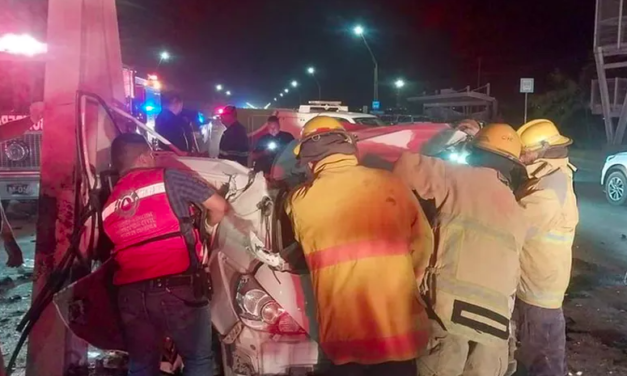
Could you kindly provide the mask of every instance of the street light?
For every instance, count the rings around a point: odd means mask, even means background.
[[[299,87],[298,86],[298,82],[294,80],[291,82],[291,86],[295,88]]]
[[[405,82],[401,79],[397,79],[394,84],[397,90],[397,107],[400,108],[401,106],[400,93],[401,89],[405,86]]]
[[[216,91],[218,91],[219,92],[223,90],[223,85],[219,84],[217,85],[216,86]]]
[[[276,96],[274,99],[275,103],[277,100]]]
[[[283,97],[285,95],[282,93],[280,93],[280,97]]]
[[[226,93],[225,93],[227,96],[231,96],[231,91],[226,91]]]
[[[170,59],[171,55],[166,51],[162,51],[159,55],[159,61],[157,67],[158,69],[162,62],[167,61]]]
[[[374,65],[374,93],[373,100],[378,102],[378,64],[376,59],[366,39],[364,34],[365,30],[362,26],[359,25],[354,28],[354,32],[357,36],[361,37],[369,52],[373,61]]]
[[[316,71],[314,67],[308,67],[307,69],[307,73],[313,77],[318,87],[318,100],[321,100],[321,87],[319,81],[315,75]]]
[[[286,93],[289,93],[289,89],[285,88],[287,89],[284,89],[285,94]]]

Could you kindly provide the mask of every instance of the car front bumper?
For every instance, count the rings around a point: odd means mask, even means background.
[[[254,330],[244,327],[234,344],[224,346],[223,350],[229,353],[224,355],[227,360],[227,366],[236,374],[269,375],[288,375],[290,371],[313,372],[314,367],[318,362],[318,345],[306,335],[278,335]]]

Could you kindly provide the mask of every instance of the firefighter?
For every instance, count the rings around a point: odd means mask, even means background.
[[[400,180],[387,171],[367,168],[359,165],[354,140],[338,121],[330,117],[320,116],[311,120],[304,126],[301,139],[294,151],[301,164],[309,167],[313,175],[312,180],[291,192],[287,201],[286,210],[292,221],[296,238],[302,247],[311,275],[317,307],[317,318],[319,326],[319,343],[324,353],[333,364],[322,372],[326,375],[416,375],[415,358],[426,345],[428,339],[426,314],[419,301],[412,257],[431,245],[421,241],[421,235],[432,234],[416,200]]]
[[[112,164],[121,176],[104,207],[102,215],[105,231],[114,244],[113,256],[117,266],[114,276],[114,283],[118,288],[118,303],[124,337],[130,361],[129,375],[158,376],[164,336],[171,338],[183,359],[186,375],[212,375],[213,366],[212,361],[211,323],[208,292],[209,283],[201,264],[202,248],[199,233],[192,224],[191,213],[195,207],[207,210],[209,226],[218,223],[227,212],[227,203],[211,187],[187,173],[176,170],[156,168],[151,148],[141,134],[126,133],[117,137],[111,146]]]
[[[517,294],[515,316],[518,329],[519,347],[516,358],[532,376],[564,376],[567,372],[565,357],[565,322],[562,306],[564,295],[569,284],[571,272],[572,248],[578,217],[577,202],[573,187],[573,167],[568,161],[568,147],[573,141],[561,135],[555,125],[550,120],[534,120],[522,126],[518,131],[523,144],[523,159],[530,180],[517,191],[517,197],[530,226],[521,256],[521,278]]]
[[[521,142],[514,129],[505,124],[493,124],[482,129],[473,140],[471,152],[468,158],[470,165],[450,164],[442,160],[418,154],[404,153],[395,165],[394,173],[407,183],[421,199],[433,202],[435,209],[433,218],[436,246],[423,281],[421,290],[431,319],[431,337],[426,354],[418,359],[418,371],[421,376],[501,376],[507,370],[509,327],[519,275],[519,257],[526,230],[521,209],[516,201],[512,188],[515,173],[523,168],[520,162]]]

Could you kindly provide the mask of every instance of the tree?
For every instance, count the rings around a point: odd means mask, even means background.
[[[585,109],[585,99],[580,86],[576,81],[568,77],[558,70],[555,70],[549,77],[549,85],[551,89],[543,94],[535,95],[530,98],[530,110],[531,118],[543,118],[551,120],[557,124],[566,126],[576,113]]]
[[[546,118],[553,121],[558,127],[562,133],[574,139],[577,145],[585,147],[597,147],[603,144],[605,139],[604,126],[601,117],[591,116],[586,95],[590,81],[594,74],[594,64],[588,64],[582,70],[577,81],[576,81],[557,70],[550,74],[548,82],[549,90],[542,94],[534,95],[530,98],[530,119]]]

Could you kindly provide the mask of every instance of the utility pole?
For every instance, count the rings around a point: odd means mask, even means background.
[[[361,37],[371,56],[372,60],[374,64],[374,87],[373,100],[377,102],[379,97],[378,94],[378,63],[374,54],[367,41],[364,34],[364,30],[361,26],[357,26],[354,31],[357,36]]]
[[[481,86],[481,82],[482,64],[482,59],[480,56],[478,59],[478,64],[477,81],[477,88],[480,88]]]
[[[48,0],[48,13],[47,45],[50,58],[46,63],[44,95],[45,109],[45,122],[41,156],[41,177],[34,274],[33,301],[40,295],[56,264],[69,248],[69,238],[76,223],[77,204],[75,187],[80,167],[77,161],[77,116],[77,89],[96,93],[109,103],[124,101],[121,54],[115,0]],[[53,305],[49,305],[35,324],[29,337],[26,376],[52,376],[67,375],[70,368],[86,361],[87,344],[74,336],[63,324]],[[88,145],[104,144],[100,137],[111,137],[116,135],[103,135],[98,119],[87,115],[88,123]],[[94,155],[108,155],[108,150],[93,149]]]

